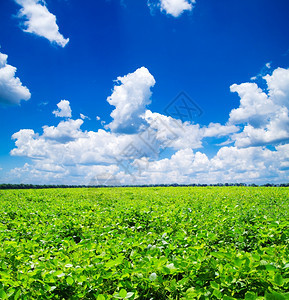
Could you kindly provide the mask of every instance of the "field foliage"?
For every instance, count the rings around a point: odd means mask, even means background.
[[[12,190],[0,191],[0,299],[156,299],[288,299],[289,283],[289,190],[284,188],[214,187],[199,188],[194,187],[161,188],[52,189],[48,190]]]

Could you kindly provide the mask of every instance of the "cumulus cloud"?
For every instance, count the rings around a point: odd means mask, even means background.
[[[69,38],[65,39],[62,34],[60,34],[58,26],[56,22],[56,16],[49,12],[44,1],[40,0],[15,0],[15,2],[22,6],[18,14],[20,18],[24,18],[25,20],[23,24],[24,26],[23,31],[38,35],[47,39],[51,42],[55,43],[62,47],[64,47],[69,42]]]
[[[80,129],[81,125],[83,124],[83,120],[79,119],[75,120],[61,121],[56,127],[52,126],[43,126],[43,138],[48,139],[54,140],[59,142],[66,143],[70,141],[72,141],[83,136],[83,132]]]
[[[229,123],[234,124],[243,124],[244,126],[242,132],[234,134],[233,138],[237,147],[243,147],[258,146],[281,143],[289,140],[289,87],[289,69],[279,68],[273,71],[272,75],[268,75],[264,76],[268,87],[268,92],[263,91],[256,83],[244,83],[239,85],[235,84],[231,86],[231,92],[237,92],[240,98],[240,105],[237,109],[233,109],[230,114]]]
[[[58,110],[53,111],[53,113],[56,117],[60,117],[71,118],[72,114],[71,115],[72,111],[70,106],[70,102],[67,100],[62,100],[57,104]]]
[[[118,77],[117,80],[118,85],[115,86],[112,95],[107,98],[108,103],[116,107],[111,114],[113,121],[106,126],[114,132],[119,133],[134,133],[140,130],[141,127],[146,125],[143,116],[146,110],[146,106],[151,103],[150,96],[151,98],[151,89],[155,84],[155,80],[146,67],[141,67],[134,72],[122,77]]]
[[[240,129],[239,127],[231,124],[222,125],[219,123],[210,123],[208,126],[204,127],[204,137],[220,137],[229,136],[230,134],[238,132]]]
[[[269,94],[269,95],[273,102],[281,106],[283,105],[287,107],[289,110],[289,69],[279,68],[278,68],[271,74],[273,75],[267,75],[263,77],[266,81],[268,86]]]
[[[201,128],[199,124],[194,125],[189,122],[183,122],[180,120],[175,119],[169,116],[165,116],[161,114],[157,113],[153,113],[147,109],[145,116],[145,118],[149,125],[148,132],[148,136],[147,141],[151,140],[153,135],[155,137],[154,141],[156,142],[157,147],[161,148],[165,148],[170,147],[176,149],[181,149],[189,147],[193,149],[202,147],[203,130]]]
[[[180,16],[184,11],[191,11],[193,8],[193,4],[195,4],[195,0],[187,0],[189,1],[183,0],[161,0],[161,10],[166,12],[166,13],[176,17]]]
[[[154,2],[148,1],[148,5],[151,10],[158,8],[163,12],[174,17],[178,17],[185,11],[190,11],[194,8],[193,7],[196,2],[195,0],[161,0],[157,2]]]
[[[267,123],[267,119],[269,118],[273,111],[275,111],[277,107],[272,100],[268,98],[267,94],[260,89],[256,83],[244,83],[239,85],[235,84],[230,87],[231,92],[237,92],[240,98],[240,105],[237,109],[233,109],[230,113],[229,123],[236,124],[248,123],[258,127],[264,123]]]
[[[80,128],[85,120],[79,119],[62,121],[56,126],[43,126],[43,133],[39,134],[30,129],[23,129],[11,136],[15,141],[15,147],[11,152],[11,156],[20,156],[30,158],[34,163],[25,166],[23,170],[17,169],[18,174],[26,174],[33,170],[33,174],[45,173],[45,179],[50,173],[51,181],[61,178],[65,180],[71,177],[73,181],[80,178],[86,169],[86,174],[83,178],[81,183],[97,182],[98,176],[103,177],[103,168],[96,168],[96,166],[111,166],[109,182],[118,182],[122,184],[134,183],[139,172],[139,164],[158,161],[160,153],[168,148],[177,150],[188,149],[196,149],[202,147],[202,139],[213,134],[212,130],[218,135],[224,135],[224,126],[219,124],[206,126],[195,125],[188,122],[184,122],[147,110],[144,115],[144,119],[147,123],[146,129],[132,134],[121,134],[104,130],[92,131],[85,131]],[[198,153],[197,156],[201,159],[206,160],[205,156]]]
[[[198,183],[238,182],[255,183],[263,183],[267,181],[280,181],[278,180],[288,181],[289,177],[285,170],[289,170],[288,158],[289,158],[288,145],[280,146],[276,151],[272,151],[263,147],[252,147],[244,149],[239,149],[235,147],[222,147],[215,156],[210,159],[203,153],[199,152],[195,152],[191,149],[183,149],[178,151],[169,158],[151,162],[141,159],[135,162],[139,167],[141,174],[138,178],[139,182],[148,182],[156,184],[183,183],[183,184]]]
[[[146,68],[141,68],[136,71],[118,79],[119,85],[115,86],[111,96],[106,100],[117,108],[111,114],[113,120],[104,130],[86,131],[81,128],[86,118],[71,120],[71,110],[69,101],[63,99],[58,105],[58,110],[54,111],[54,115],[69,118],[59,122],[57,126],[43,126],[43,133],[37,133],[30,129],[23,129],[11,136],[15,141],[15,148],[11,151],[11,155],[29,158],[31,162],[11,171],[10,176],[17,178],[24,178],[28,182],[41,182],[80,184],[106,184],[119,185],[123,184],[198,183],[239,182],[256,183],[288,181],[289,177],[289,121],[287,103],[288,96],[287,83],[289,70],[279,68],[264,78],[268,84],[268,90],[264,91],[254,83],[233,84],[230,91],[238,93],[241,105],[231,111],[227,124],[213,123],[203,125],[181,120],[148,110],[147,106],[151,100],[151,88],[156,81]],[[202,148],[209,138],[216,142],[225,138],[226,142],[221,143],[216,153],[209,157]],[[234,143],[230,148],[227,143]]]
[[[282,107],[279,111],[275,113],[274,118],[270,119],[270,121],[263,127],[257,128],[249,124],[245,126],[242,132],[233,136],[236,140],[235,145],[238,147],[244,147],[255,146],[270,145],[278,143],[287,142],[289,139],[289,119],[288,110],[286,107]]]
[[[15,76],[17,69],[7,63],[8,56],[0,52],[0,103],[7,105],[19,104],[22,99],[26,101],[30,99],[31,95],[29,90],[27,87],[23,86],[19,78]]]

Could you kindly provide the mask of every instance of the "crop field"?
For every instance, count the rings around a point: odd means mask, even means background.
[[[289,299],[289,190],[285,188],[221,187],[170,187],[152,188],[59,189],[33,190],[12,190],[0,191],[0,299],[156,299]]]

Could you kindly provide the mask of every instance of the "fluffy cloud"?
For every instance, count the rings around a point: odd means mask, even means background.
[[[184,11],[190,11],[193,9],[193,5],[195,2],[195,0],[161,0],[161,10],[166,12],[166,13],[176,17],[180,16]]]
[[[168,159],[164,159],[150,162],[144,159],[137,160],[133,163],[139,167],[139,172],[138,183],[147,182],[158,184],[162,183],[166,184],[171,183],[181,183],[185,184],[196,183],[241,182],[252,183],[263,183],[267,181],[288,181],[289,177],[285,170],[289,170],[288,158],[289,158],[288,145],[284,146],[280,146],[275,152],[262,147],[252,147],[244,149],[239,149],[235,147],[222,147],[213,158],[209,159],[204,153],[198,152],[195,153],[192,149],[184,149],[180,150],[174,154]]]
[[[43,134],[36,133],[31,129],[23,129],[13,134],[12,138],[15,142],[16,147],[11,152],[11,156],[19,156],[26,157],[37,160],[38,166],[41,160],[46,164],[60,165],[69,168],[76,165],[86,165],[109,164],[117,163],[117,159],[128,156],[123,150],[135,140],[135,135],[121,135],[101,130],[95,131],[83,131],[81,127],[85,120],[80,119],[68,119],[60,122],[57,126],[43,126]],[[70,105],[69,101],[65,100],[65,107],[70,109]]]
[[[59,123],[57,127],[51,126],[44,126],[43,129],[43,136],[45,139],[49,139],[57,141],[62,143],[66,143],[82,137],[83,135],[82,130],[81,132],[80,127],[83,123],[83,120],[79,119],[75,120],[73,120],[63,121]]]
[[[288,108],[282,107],[279,111],[275,113],[274,118],[270,119],[270,121],[265,126],[260,128],[256,128],[250,124],[244,127],[244,130],[240,133],[233,136],[236,141],[235,144],[238,147],[242,147],[257,146],[277,144],[288,141],[289,139],[289,130],[288,132],[289,125],[289,121]]]
[[[69,178],[73,181],[83,176],[81,183],[102,182],[106,179],[111,185],[112,182],[121,184],[134,183],[139,172],[138,165],[141,162],[145,163],[159,160],[160,153],[168,148],[177,150],[187,148],[202,148],[202,139],[206,136],[211,136],[213,131],[218,135],[223,135],[223,126],[219,124],[202,127],[178,120],[146,110],[143,118],[147,125],[146,129],[133,134],[120,134],[99,129],[98,131],[84,131],[80,128],[85,120],[79,119],[62,121],[56,126],[43,126],[43,133],[39,134],[30,129],[23,129],[13,135],[16,147],[11,152],[11,156],[20,156],[30,158],[35,163],[24,166],[23,170],[17,168],[17,174],[25,174],[26,179],[36,180],[40,173],[44,171],[44,178],[51,176],[50,183],[57,179],[63,182]],[[96,166],[111,167],[109,175],[104,175],[104,169]],[[201,159],[206,160],[206,156],[199,153],[195,154]],[[27,177],[28,172],[36,175],[32,177]],[[71,107],[68,101],[67,106]]]
[[[245,83],[231,86],[231,92],[237,92],[240,98],[240,106],[231,111],[227,124],[213,123],[205,126],[187,121],[183,121],[148,110],[146,106],[150,103],[151,89],[156,81],[146,68],[141,68],[133,73],[118,78],[120,84],[114,87],[112,95],[106,100],[117,108],[111,114],[113,121],[105,128],[110,130],[85,131],[81,129],[86,118],[72,120],[69,100],[62,100],[58,105],[58,110],[53,112],[56,116],[69,117],[55,126],[44,126],[41,135],[33,130],[23,129],[13,135],[16,147],[11,151],[11,155],[29,158],[31,162],[10,172],[10,176],[31,182],[41,183],[45,182],[75,184],[104,184],[119,185],[123,184],[198,183],[239,182],[256,183],[289,181],[289,138],[288,129],[289,123],[287,103],[287,77],[289,70],[277,69],[272,74],[265,77],[268,87],[268,92],[264,92],[255,83]],[[202,148],[208,138],[215,142],[222,138],[227,140],[211,158],[203,152]],[[228,143],[236,143],[232,146],[223,146]]]
[[[0,103],[8,105],[15,104],[19,104],[21,100],[29,100],[31,96],[30,92],[27,87],[23,86],[19,78],[15,76],[17,69],[7,63],[8,56],[6,54],[0,53]]]
[[[70,102],[66,100],[62,100],[57,104],[58,110],[53,111],[53,114],[57,117],[64,117],[69,118],[73,115],[71,115],[72,111],[71,112]]]
[[[281,106],[283,105],[287,107],[289,110],[289,69],[279,68],[277,68],[273,73],[272,75],[267,75],[263,78],[266,80],[268,86],[269,94],[270,98],[277,104]]]
[[[140,130],[141,127],[145,125],[145,122],[143,116],[147,107],[151,102],[150,98],[151,96],[151,89],[155,84],[155,79],[145,67],[137,69],[134,73],[131,73],[123,77],[117,77],[117,83],[121,84],[114,87],[113,93],[107,100],[110,104],[116,107],[111,114],[113,121],[106,126],[114,132],[121,133],[134,133]]]
[[[140,136],[146,138],[146,141],[151,141],[150,146],[160,150],[163,148],[171,148],[178,150],[186,148],[197,149],[203,147],[203,140],[210,137],[217,138],[223,137],[239,131],[239,127],[230,124],[222,125],[218,123],[211,123],[207,126],[202,126],[199,124],[193,124],[188,121],[183,122],[174,118],[157,113],[153,113],[148,109],[145,114],[145,120],[148,122],[149,126],[145,132],[140,134]]]
[[[245,83],[238,85],[235,84],[231,86],[231,92],[237,92],[241,100],[239,108],[231,110],[229,121],[230,124],[243,124],[244,128],[242,132],[234,134],[232,137],[237,147],[243,147],[258,146],[281,143],[289,140],[289,86],[289,69],[279,68],[273,71],[272,75],[267,75],[263,78],[267,81],[268,91],[267,93],[258,87],[256,83]]]
[[[193,9],[193,5],[197,2],[194,0],[159,0],[159,1],[155,3],[155,2],[148,1],[148,5],[151,10],[155,9],[153,8],[158,8],[165,13],[174,17],[178,17],[185,11],[190,11]]]
[[[235,84],[230,87],[231,92],[237,92],[240,98],[240,104],[239,108],[231,110],[230,115],[229,122],[233,124],[237,124],[248,123],[258,127],[264,123],[267,123],[268,118],[271,116],[272,112],[276,111],[277,106],[273,102],[272,100],[268,98],[267,94],[260,89],[255,83],[244,83],[239,85]]]
[[[57,24],[55,15],[49,12],[46,6],[44,1],[40,0],[14,0],[22,7],[19,12],[19,17],[25,19],[24,23],[24,27],[23,31],[35,34],[39,36],[43,37],[47,39],[51,42],[55,43],[62,47],[64,47],[69,42],[69,38],[65,39],[62,34],[60,34],[58,25]]]
[[[234,125],[230,124],[222,125],[219,123],[211,123],[206,127],[204,127],[204,134],[203,132],[204,137],[220,137],[229,136],[230,134],[238,132],[240,129],[240,128]]]

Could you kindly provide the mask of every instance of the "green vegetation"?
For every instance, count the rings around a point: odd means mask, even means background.
[[[157,299],[288,299],[289,281],[289,190],[285,188],[219,187],[171,187],[157,188],[148,188],[16,190],[0,190],[0,299]]]

